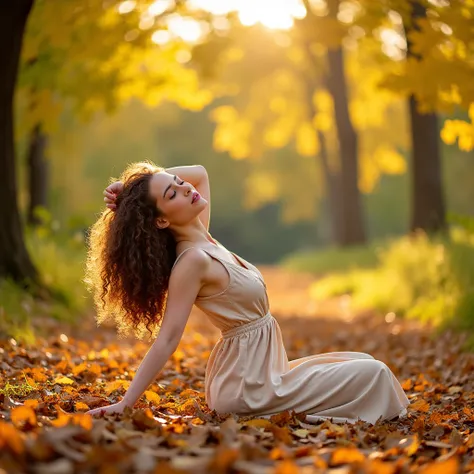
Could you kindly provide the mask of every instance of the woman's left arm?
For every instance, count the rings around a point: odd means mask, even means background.
[[[204,166],[200,165],[190,165],[188,166],[178,166],[164,169],[169,173],[176,175],[193,185],[198,192],[208,203],[205,209],[200,213],[199,218],[207,231],[209,229],[211,205],[210,198],[210,187],[208,173]]]

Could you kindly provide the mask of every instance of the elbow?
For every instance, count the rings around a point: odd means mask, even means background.
[[[159,347],[171,356],[177,349],[178,346],[181,338],[173,335],[169,335],[171,336],[165,336],[160,339],[159,337],[157,341]]]

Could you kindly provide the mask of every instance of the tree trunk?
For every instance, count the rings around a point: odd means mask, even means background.
[[[409,98],[409,105],[411,125],[412,149],[412,157],[411,164],[412,168],[411,219],[410,227],[412,231],[419,229],[429,232],[436,232],[446,229],[445,206],[443,191],[438,122],[436,113],[421,114],[418,109],[418,104],[416,99],[412,94]],[[413,45],[408,37],[411,30],[420,30],[417,20],[426,17],[426,9],[416,1],[412,1],[412,21],[410,25],[404,24],[407,41],[407,57],[420,59],[420,56],[413,52]]]
[[[28,217],[28,223],[33,226],[39,224],[40,220],[35,214],[35,209],[39,207],[47,208],[48,202],[47,197],[48,193],[49,163],[45,156],[45,150],[47,143],[47,136],[42,132],[40,124],[37,124],[30,135],[28,154],[28,176],[29,194]]]
[[[341,161],[339,171],[335,172],[330,169],[326,140],[324,133],[319,130],[317,132],[320,145],[320,150],[318,158],[320,159],[324,177],[327,188],[327,206],[330,223],[332,242],[339,246],[344,246],[353,243],[349,233],[350,231],[347,222],[344,204],[349,198],[344,199],[345,190],[341,185],[342,167],[346,164]],[[304,33],[305,27],[302,26],[302,33],[301,40],[312,68],[308,73],[304,73],[304,81],[308,107],[311,113],[312,117],[308,117],[310,122],[317,112],[313,99],[314,91],[324,83],[325,87],[329,89],[329,78],[325,76],[322,80],[316,72],[321,69],[321,65],[316,61],[311,50],[311,39]],[[311,7],[308,0],[303,0],[309,16],[311,16]],[[362,218],[360,222],[362,230],[362,236],[364,236]],[[358,195],[358,189],[356,185],[356,191]]]
[[[338,246],[342,246],[345,244],[344,231],[344,216],[342,198],[342,194],[340,188],[340,174],[331,170],[329,164],[329,158],[327,150],[325,135],[320,131],[318,131],[318,137],[320,145],[320,157],[324,175],[327,186],[327,198],[332,241]]]
[[[345,76],[343,50],[341,46],[335,49],[329,49],[327,54],[328,64],[328,70],[327,87],[333,99],[336,125],[339,145],[341,165],[340,180],[340,192],[344,214],[342,223],[343,227],[342,245],[363,244],[366,240],[361,199],[358,187],[358,138],[350,117],[347,86]],[[339,7],[339,0],[328,0],[329,14],[332,18],[336,18]]]
[[[0,277],[10,277],[19,282],[28,285],[37,281],[37,272],[32,263],[25,246],[17,201],[17,182],[15,164],[13,128],[13,99],[18,70],[23,36],[26,23],[29,13],[33,4],[33,0],[16,0],[12,2],[0,2],[0,61],[2,72],[0,76],[0,217]]]

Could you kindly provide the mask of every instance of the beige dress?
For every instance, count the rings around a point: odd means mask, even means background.
[[[194,304],[205,313],[222,334],[212,351],[207,364],[205,376],[205,393],[208,406],[220,413],[232,413],[240,415],[266,417],[287,410],[307,413],[306,422],[314,422],[330,419],[337,423],[355,423],[358,418],[373,424],[377,419],[388,420],[397,416],[405,416],[409,400],[397,379],[386,364],[365,353],[357,352],[328,352],[289,361],[285,350],[279,325],[270,312],[266,286],[259,270],[249,262],[233,253],[234,258],[246,266],[226,261],[210,250],[203,249],[226,268],[230,277],[230,282],[225,290],[215,295],[198,297]],[[177,256],[176,262],[189,248]]]

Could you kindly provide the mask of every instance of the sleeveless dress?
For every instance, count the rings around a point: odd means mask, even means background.
[[[205,373],[205,394],[207,405],[218,413],[231,413],[243,416],[257,416],[265,418],[286,410],[306,413],[306,421],[310,423],[329,419],[336,423],[355,423],[359,419],[374,424],[378,419],[387,420],[407,414],[408,399],[398,380],[386,364],[364,352],[330,352],[313,355],[289,361],[285,350],[279,325],[270,312],[265,282],[259,270],[251,263],[231,252],[233,256],[240,264],[227,262],[211,250],[200,248],[221,263],[228,272],[230,279],[228,286],[218,294],[197,297],[195,303],[221,332],[221,336],[210,354]],[[188,247],[176,258],[175,265],[183,254],[192,247]]]

